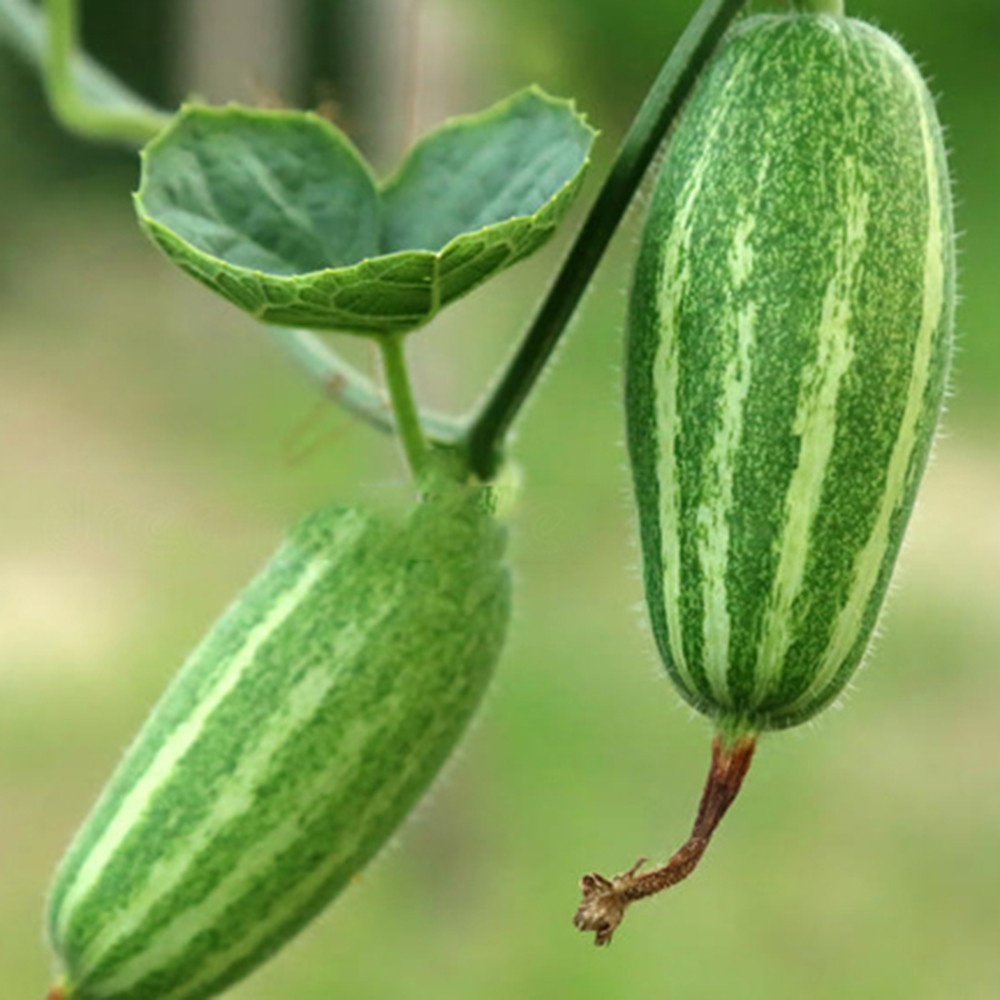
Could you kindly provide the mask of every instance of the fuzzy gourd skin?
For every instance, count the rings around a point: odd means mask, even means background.
[[[196,649],[155,709],[71,847],[55,879],[49,906],[50,934],[66,976],[51,995],[76,1000],[196,1000],[214,995],[255,968],[326,905],[396,829],[447,759],[481,700],[502,646],[509,614],[510,584],[503,558],[506,531],[493,517],[487,489],[450,486],[419,504],[404,522],[345,506],[328,508],[306,519]]]
[[[837,698],[862,659],[877,619],[928,455],[945,389],[953,325],[955,273],[952,210],[944,148],[931,97],[912,61],[894,40],[867,24],[842,17],[801,14],[748,18],[728,37],[700,82],[671,137],[642,241],[627,324],[626,395],[628,442],[638,507],[647,599],[656,642],[671,677],[686,700],[731,733],[795,726]]]

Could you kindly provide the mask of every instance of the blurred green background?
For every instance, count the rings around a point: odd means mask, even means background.
[[[231,996],[244,1000],[329,998],[759,998],[769,1000],[996,1000],[1000,995],[1000,670],[1000,279],[1000,9],[985,0],[858,0],[848,8],[900,36],[930,74],[950,136],[962,241],[962,301],[953,396],[879,641],[845,706],[804,729],[766,739],[742,797],[696,878],[632,914],[611,950],[600,954],[570,924],[583,870],[619,871],[642,853],[663,858],[687,835],[708,760],[709,729],[680,705],[661,672],[643,615],[621,425],[619,360],[625,293],[640,213],[623,229],[556,365],[521,423],[515,451],[528,481],[512,544],[517,586],[516,626],[491,697],[462,753],[391,849],[307,932]],[[373,501],[401,489],[402,465],[390,444],[324,404],[252,324],[173,271],[138,234],[128,201],[136,161],[63,137],[50,121],[31,73],[0,50],[0,997],[41,999],[50,971],[40,918],[50,870],[143,717],[190,647],[273,548],[290,519],[332,497]],[[477,108],[532,80],[577,100],[603,132],[589,196],[647,84],[696,5],[692,0],[405,0],[145,2],[106,0],[85,5],[87,45],[147,95],[171,104],[193,90],[216,99],[334,101],[339,119],[382,164],[390,164],[413,126]],[[558,245],[477,293],[411,341],[420,396],[441,408],[469,407],[510,348],[560,258]],[[367,349],[349,343],[353,358],[368,363]]]

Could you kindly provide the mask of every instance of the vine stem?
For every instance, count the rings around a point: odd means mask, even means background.
[[[391,406],[369,378],[359,372],[326,344],[322,337],[310,331],[275,327],[268,327],[268,332],[286,356],[312,380],[322,391],[342,408],[364,423],[383,433],[396,434],[397,426]],[[420,417],[423,433],[428,442],[440,447],[454,447],[462,431],[461,426],[447,417],[422,410]]]
[[[43,74],[48,31],[44,15],[38,8],[24,0],[0,0],[0,36],[29,63]],[[101,106],[127,108],[132,110],[143,109],[156,113],[154,109],[102,67],[83,53],[77,52],[72,61],[72,80],[82,100]]]
[[[422,480],[427,467],[428,457],[428,445],[423,433],[406,362],[404,347],[405,334],[392,334],[379,338],[378,343],[380,350],[388,389],[395,417],[396,426],[407,462],[414,477],[418,482]]]
[[[73,63],[77,48],[78,26],[76,0],[45,0],[48,28],[42,65],[48,99],[54,114],[67,129],[87,137],[120,142],[129,145],[141,145],[153,138],[170,120],[168,116],[141,104],[131,105],[105,106],[81,97],[75,78]]]
[[[614,164],[555,280],[513,358],[471,422],[462,446],[472,470],[483,479],[492,477],[500,463],[505,438],[556,347],[660,145],[716,47],[744,5],[745,0],[704,0],[669,56],[639,110],[618,151]]]

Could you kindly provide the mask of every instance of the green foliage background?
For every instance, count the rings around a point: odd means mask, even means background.
[[[580,872],[626,868],[640,853],[663,857],[687,834],[707,762],[709,730],[679,705],[658,665],[642,612],[621,425],[618,370],[624,299],[639,213],[620,237],[557,365],[521,424],[516,450],[527,484],[515,527],[516,626],[492,696],[462,754],[400,839],[327,914],[265,970],[231,993],[237,999],[330,997],[540,1000],[547,997],[994,1000],[1000,993],[1000,680],[995,651],[1000,644],[1000,241],[1000,11],[983,0],[915,4],[904,0],[859,0],[848,8],[897,33],[930,72],[950,134],[962,235],[962,309],[953,398],[880,640],[846,705],[810,727],[766,740],[741,799],[695,879],[633,913],[609,953],[599,953],[570,926]],[[158,692],[205,628],[272,549],[289,520],[330,497],[375,501],[400,491],[401,465],[391,446],[325,405],[246,320],[170,269],[137,232],[126,193],[134,178],[133,161],[61,138],[47,120],[30,77],[0,53],[0,994],[41,998],[49,971],[39,918],[51,868]],[[603,131],[604,159],[695,3],[651,0],[450,0],[453,8],[491,18],[503,73],[482,86],[495,97],[532,80],[577,99]],[[477,293],[413,341],[418,389],[438,406],[467,407],[507,351],[558,260],[557,247]],[[103,41],[109,56],[127,70],[130,44]]]

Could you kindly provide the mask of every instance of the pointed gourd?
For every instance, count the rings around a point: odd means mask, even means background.
[[[836,15],[805,13],[749,18],[730,33],[703,74],[669,141],[642,240],[631,296],[626,351],[627,437],[637,503],[648,612],[661,657],[682,697],[716,724],[711,767],[690,837],[662,867],[640,873],[641,863],[612,878],[587,873],[574,923],[606,945],[632,902],[663,891],[691,874],[744,781],[760,732],[802,724],[836,699],[861,663],[882,605],[935,433],[949,368],[955,296],[954,232],[945,148],[931,96],[914,62],[893,39],[865,23]]]
[[[318,913],[373,856],[415,804],[451,753],[484,694],[502,645],[509,613],[510,581],[503,559],[506,532],[491,513],[492,493],[486,488],[450,486],[422,501],[402,523],[360,508],[330,507],[306,519],[203,640],[159,702],[61,863],[48,904],[50,935],[64,974],[51,997],[69,1000],[198,1000],[213,996],[254,969]]]
[[[644,233],[631,298],[627,344],[626,412],[649,612],[661,656],[682,697],[728,731],[758,731],[799,725],[836,699],[861,662],[882,605],[932,441],[947,382],[955,299],[954,234],[945,148],[931,96],[914,62],[894,40],[866,23],[842,17],[796,14],[749,18],[730,35],[697,88],[670,141]]]

